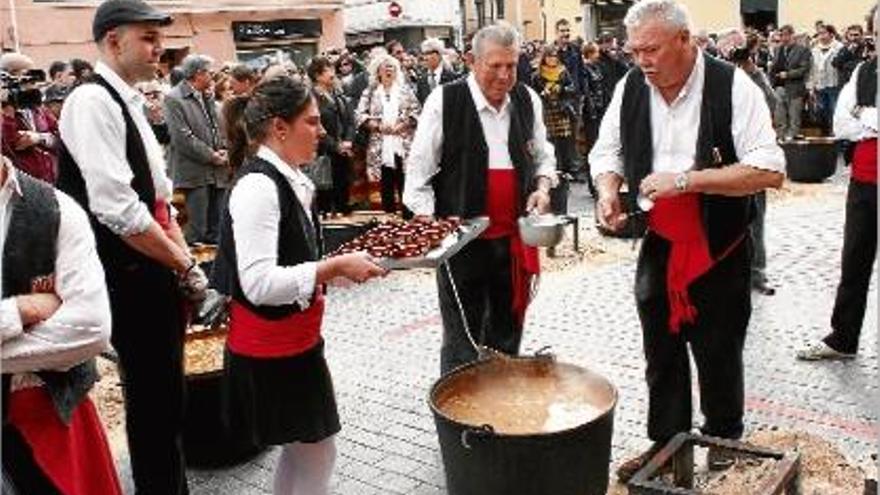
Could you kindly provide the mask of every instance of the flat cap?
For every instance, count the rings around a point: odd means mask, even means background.
[[[142,0],[104,0],[96,10],[92,27],[93,36],[95,41],[100,41],[108,31],[121,25],[144,22],[156,22],[163,26],[171,24],[173,19],[170,14],[159,11]]]

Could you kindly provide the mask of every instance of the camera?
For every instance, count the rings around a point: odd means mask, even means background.
[[[13,75],[7,72],[0,72],[0,81],[4,90],[3,97],[3,103],[8,104],[20,109],[29,108],[34,108],[42,103],[42,93],[37,85],[46,81],[46,75],[45,71],[37,69],[33,69],[20,74]]]

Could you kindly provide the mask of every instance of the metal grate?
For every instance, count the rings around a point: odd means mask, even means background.
[[[713,449],[722,449],[726,454],[735,458],[768,458],[778,461],[775,471],[754,490],[750,495],[800,495],[800,456],[797,452],[783,453],[762,448],[738,441],[684,433],[680,433],[671,440],[633,476],[627,485],[630,495],[694,495],[702,493],[694,488],[694,447],[698,446]],[[660,480],[660,473],[668,471],[670,463],[673,480],[673,486]]]

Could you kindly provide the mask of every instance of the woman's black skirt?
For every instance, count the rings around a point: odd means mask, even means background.
[[[247,437],[257,446],[279,445],[294,442],[315,443],[335,434],[341,430],[331,376],[323,353],[324,343],[322,339],[318,344],[303,353],[294,356],[275,358],[259,358],[237,354],[227,348],[225,358],[224,411],[226,421],[229,427]]]

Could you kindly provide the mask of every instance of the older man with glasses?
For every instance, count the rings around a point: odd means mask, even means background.
[[[430,93],[438,86],[455,80],[459,77],[450,67],[443,58],[446,48],[443,41],[437,38],[429,38],[422,42],[421,47],[421,52],[423,60],[423,70],[417,80],[417,95],[420,105],[424,103]]]
[[[212,59],[203,55],[188,55],[181,64],[184,79],[169,92],[164,103],[164,110],[170,138],[168,159],[173,175],[175,187],[185,192],[188,223],[185,227],[186,240],[189,244],[200,243],[217,244],[220,204],[232,177],[232,173],[228,163],[224,139],[211,90],[213,85],[211,69]]]

